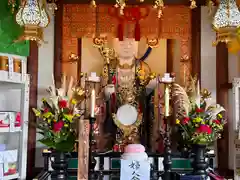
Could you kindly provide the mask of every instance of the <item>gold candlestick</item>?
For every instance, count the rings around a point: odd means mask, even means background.
[[[170,76],[170,74],[169,73],[165,73],[163,78],[161,78],[161,82],[164,83],[165,87],[164,93],[165,92],[164,96],[165,104],[165,114],[164,112],[165,118],[164,116],[165,123],[166,127],[165,125],[164,142],[164,158],[163,162],[164,168],[164,179],[166,180],[170,180],[171,178],[172,161],[171,157],[172,155],[171,148],[170,133],[170,129],[169,127],[170,123],[168,120],[168,118],[170,115],[169,103],[170,99],[170,86],[173,82],[174,81],[174,77]]]

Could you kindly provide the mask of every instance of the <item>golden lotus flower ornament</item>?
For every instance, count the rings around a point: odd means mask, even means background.
[[[59,10],[58,9],[57,2],[59,0],[48,0],[48,5],[47,6],[48,12],[49,12],[53,15],[55,15],[55,11]]]
[[[213,25],[213,29],[217,32],[216,41],[212,43],[215,47],[218,43],[223,42],[229,44],[236,36],[237,30],[240,26],[240,13],[237,5],[235,0],[220,0],[218,8],[216,13],[214,17],[212,25]]]
[[[163,0],[155,0],[154,3],[153,8],[158,10],[157,15],[158,18],[161,18],[163,16],[164,2]]]
[[[48,26],[49,22],[50,22],[48,14],[46,10],[46,2],[47,1],[43,0],[41,6],[38,0],[23,0],[16,15],[16,21],[20,26],[24,27],[24,31],[23,35],[19,37],[17,41],[22,41],[27,40],[36,41],[40,44],[43,40],[43,34],[42,29]]]
[[[195,0],[190,0],[191,5],[190,3],[190,9],[193,9],[197,7],[196,2]]]
[[[90,2],[91,7],[96,8],[97,7],[96,2],[95,0],[91,0],[91,4]]]
[[[116,0],[115,7],[116,8],[120,8],[120,15],[124,15],[124,10],[127,5],[127,1],[129,0]],[[145,1],[143,0],[139,0],[140,3],[143,3]]]

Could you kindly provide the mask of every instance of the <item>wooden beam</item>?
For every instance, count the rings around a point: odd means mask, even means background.
[[[60,87],[61,83],[62,71],[62,44],[63,22],[63,1],[60,1],[58,4],[58,9],[56,12],[54,22],[55,22],[54,25],[54,72],[55,82],[57,87]]]
[[[221,87],[222,88],[229,90],[233,88],[233,84],[231,83],[224,83],[226,84],[222,84]]]
[[[217,103],[223,106],[226,110],[227,113],[228,111],[228,88],[224,87],[223,88],[223,84],[228,84],[228,50],[225,43],[219,43],[216,48],[216,79],[217,99]],[[228,141],[229,137],[228,124],[226,124],[224,128],[224,131],[222,135],[222,139],[219,139],[217,144],[218,148],[218,163],[219,173],[225,177],[229,171],[228,168],[228,160],[229,152],[228,147],[229,142]],[[226,113],[226,118],[228,119],[227,115]]]
[[[191,20],[192,30],[192,48],[191,52],[192,68],[192,76],[197,75],[200,82],[201,82],[201,8],[199,5],[198,7],[192,10],[192,16]]]
[[[30,54],[27,60],[27,73],[30,74],[30,88],[29,107],[29,122],[28,139],[28,143],[27,154],[28,152],[27,161],[27,176],[29,179],[33,179],[34,173],[33,175],[35,164],[35,160],[36,140],[36,129],[37,128],[32,125],[36,122],[36,118],[35,115],[32,110],[32,108],[36,108],[37,106],[38,83],[38,46],[36,42],[30,41]]]
[[[174,71],[173,62],[174,64],[174,56],[175,40],[173,39],[167,39],[167,73],[173,73]]]

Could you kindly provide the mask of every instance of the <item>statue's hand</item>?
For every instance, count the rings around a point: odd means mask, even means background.
[[[105,96],[107,99],[107,101],[114,92],[115,94],[115,88],[114,84],[109,84],[105,87],[104,92]]]

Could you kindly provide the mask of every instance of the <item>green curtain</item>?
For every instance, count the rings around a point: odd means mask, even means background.
[[[5,53],[14,54],[24,56],[28,56],[29,54],[29,42],[27,41],[18,42],[14,42],[15,39],[16,41],[21,34],[22,34],[23,30],[16,22],[15,19],[15,14],[12,14],[11,9],[11,8],[8,4],[8,0],[1,0],[0,5],[0,52]]]

